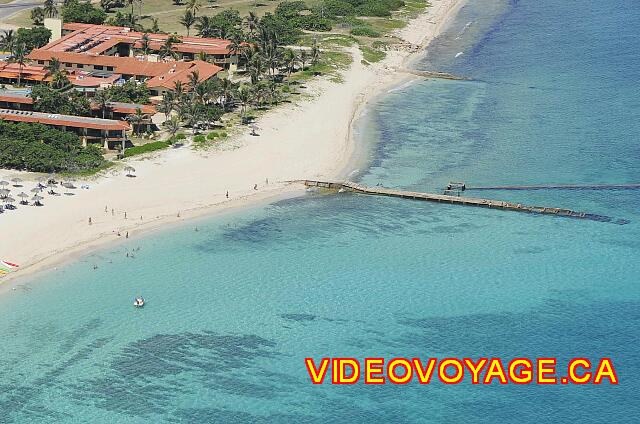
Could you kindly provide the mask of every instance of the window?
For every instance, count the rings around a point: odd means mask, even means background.
[[[72,67],[72,64],[70,63],[65,63],[64,66],[67,67]]]
[[[114,69],[114,67],[112,66],[107,66],[107,71],[113,71]]]
[[[84,68],[84,65],[82,64],[77,64],[77,68],[81,68],[80,69]]]
[[[101,65],[94,65],[94,69],[99,70],[103,70],[103,66]]]
[[[44,60],[38,60],[38,64],[43,65],[44,65],[45,61],[44,63]]]

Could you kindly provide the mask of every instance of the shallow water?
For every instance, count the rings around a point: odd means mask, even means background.
[[[102,250],[22,284],[0,299],[0,422],[467,422],[636,422],[638,417],[640,294],[636,280],[640,270],[640,196],[637,191],[485,191],[482,196],[533,204],[566,207],[631,220],[621,225],[353,195],[311,195],[232,215],[202,221]],[[372,165],[359,176],[364,183],[423,190],[440,190],[450,180],[464,180],[470,185],[570,183],[638,183],[639,171],[640,106],[638,101],[640,4],[630,0],[614,2],[523,0],[506,4],[485,1],[466,6],[430,56],[416,66],[469,76],[472,81],[423,81],[391,93],[371,108],[363,125],[382,140],[372,151]],[[558,356],[560,363],[573,356],[612,357],[620,380],[619,386],[482,386],[462,385],[352,386],[311,386],[302,359],[307,356],[472,357]],[[132,297],[141,293],[149,302],[142,311],[131,307]],[[455,39],[475,27],[471,39]]]

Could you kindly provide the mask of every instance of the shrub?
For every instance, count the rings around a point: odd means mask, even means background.
[[[380,37],[381,35],[380,33],[372,28],[368,27],[360,26],[359,27],[355,27],[349,32],[353,35],[358,36],[362,36],[374,38]]]
[[[212,140],[213,140],[220,136],[219,135],[217,132],[211,132],[207,135],[207,139]]]
[[[175,139],[178,140],[184,140],[186,139],[186,135],[183,133],[178,133],[175,135]]]
[[[206,139],[204,135],[196,135],[193,139],[193,141],[197,143],[201,143],[205,142]]]
[[[105,165],[100,148],[92,145],[83,148],[78,136],[72,133],[50,128],[40,124],[16,123],[0,121],[0,167],[40,172],[73,172],[97,170]]]
[[[126,149],[125,152],[124,157],[128,157],[141,154],[163,149],[168,147],[172,144],[168,141],[155,141],[157,142],[147,143],[147,144]]]
[[[220,135],[221,138],[224,138],[228,136],[229,135],[225,132],[221,132]]]

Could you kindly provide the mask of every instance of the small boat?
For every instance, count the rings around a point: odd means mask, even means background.
[[[138,307],[139,308],[144,306],[145,302],[143,297],[139,296],[140,297],[136,297],[134,301],[134,307]]]

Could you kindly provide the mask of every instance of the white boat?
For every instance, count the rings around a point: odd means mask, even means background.
[[[134,301],[134,307],[139,307],[137,308],[143,307],[145,302],[143,297],[139,296],[140,297],[136,297]]]

